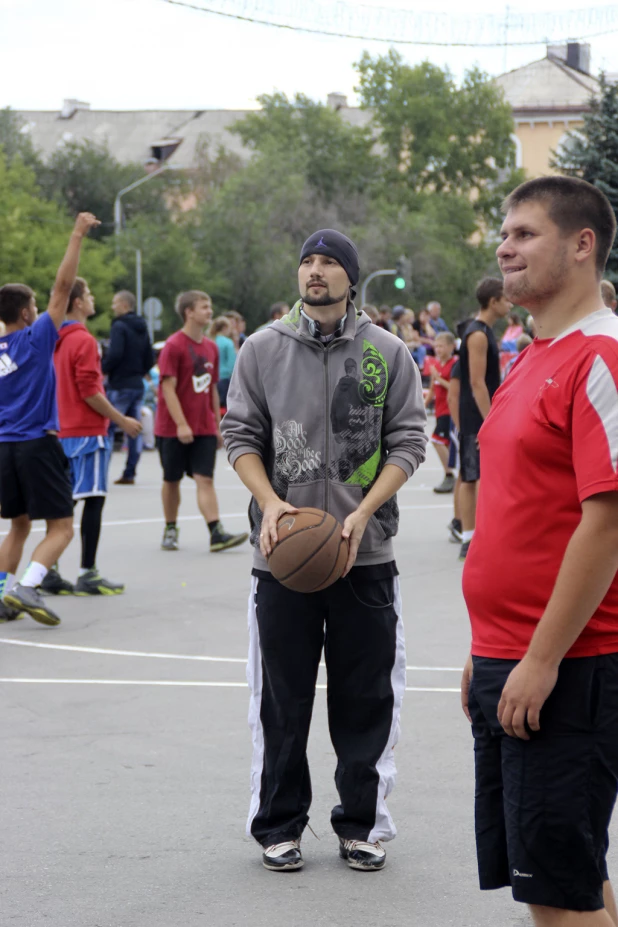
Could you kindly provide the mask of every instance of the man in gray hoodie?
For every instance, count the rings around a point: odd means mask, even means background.
[[[222,430],[229,461],[252,494],[250,510],[254,564],[249,610],[250,644],[248,678],[251,690],[250,717],[254,748],[251,775],[252,798],[247,830],[263,847],[263,866],[276,871],[301,868],[300,838],[307,823],[311,789],[306,749],[320,658],[323,646],[328,674],[329,729],[338,760],[335,779],[340,799],[330,818],[340,843],[340,856],[355,870],[383,869],[386,854],[380,842],[394,838],[396,831],[385,801],[395,782],[393,750],[398,738],[400,709],[405,685],[405,656],[400,591],[392,543],[398,527],[397,492],[425,458],[425,416],[419,372],[402,340],[375,326],[351,302],[360,272],[355,244],[336,230],[314,232],[303,245],[298,273],[301,299],[285,317],[247,339],[234,370]],[[296,513],[296,506],[314,506],[332,513],[343,525],[343,536],[349,539],[350,553],[343,578],[327,589],[306,596],[289,590],[272,578],[267,559],[277,539],[277,520],[285,513]]]

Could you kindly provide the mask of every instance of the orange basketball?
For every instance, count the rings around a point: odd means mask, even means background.
[[[349,553],[348,540],[341,537],[342,525],[330,514],[316,508],[300,508],[297,514],[283,514],[277,523],[278,541],[267,560],[273,576],[286,587],[299,593],[312,593],[326,588],[336,582],[342,575]]]

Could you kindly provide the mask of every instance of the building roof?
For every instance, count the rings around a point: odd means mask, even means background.
[[[530,115],[560,115],[568,113],[581,113],[588,110],[590,97],[598,91],[598,80],[591,75],[571,67],[556,57],[549,55],[544,58],[499,76],[494,80],[504,91],[505,97],[511,106],[515,118]]]
[[[65,142],[88,140],[106,144],[112,155],[121,162],[144,162],[153,157],[155,147],[173,147],[175,142],[180,142],[167,159],[168,163],[190,168],[196,162],[196,150],[203,141],[207,141],[214,152],[220,145],[247,159],[250,153],[243,145],[239,136],[229,131],[231,124],[247,115],[248,110],[98,111],[82,105],[63,109],[68,115],[63,115],[63,111],[18,111],[24,123],[23,131],[29,134],[36,149],[47,159]],[[338,110],[343,119],[353,125],[367,125],[372,115],[366,111],[345,106]]]

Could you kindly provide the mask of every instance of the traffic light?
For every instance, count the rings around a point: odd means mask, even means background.
[[[406,257],[401,256],[397,259],[396,266],[396,270],[394,282],[395,289],[403,290],[409,287],[411,280],[411,263]]]

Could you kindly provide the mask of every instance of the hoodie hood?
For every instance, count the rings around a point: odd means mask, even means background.
[[[128,326],[135,332],[139,334],[147,334],[148,330],[145,319],[133,312],[117,317],[113,320],[112,325],[116,325],[121,323]]]
[[[302,341],[307,341],[315,343],[316,339],[310,333],[307,320],[302,315],[303,302],[301,298],[295,304],[288,314],[273,323],[268,328]],[[354,303],[350,301],[347,307],[347,313],[343,333],[339,336],[340,340],[352,341],[367,326],[372,324],[368,315],[361,310],[356,309]]]
[[[56,344],[56,351],[58,350],[63,342],[79,333],[85,333],[90,336],[86,325],[80,322],[69,322],[67,325],[66,321],[59,330],[58,335],[58,340]]]

